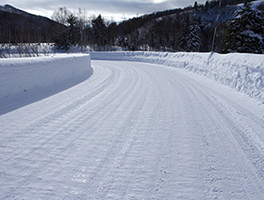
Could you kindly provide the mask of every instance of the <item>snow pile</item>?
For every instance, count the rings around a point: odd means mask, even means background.
[[[165,65],[185,69],[214,80],[220,83],[236,89],[237,91],[245,93],[251,97],[258,99],[264,103],[264,55],[250,54],[242,54],[236,53],[223,55],[215,53],[188,53],[184,52],[174,53],[146,52],[98,52],[94,52],[90,54],[92,59],[115,60],[125,60],[145,62]]]
[[[7,104],[13,104],[40,96],[45,97],[68,88],[85,80],[93,73],[93,69],[91,68],[90,55],[76,54],[70,55],[64,54],[66,55],[58,55],[55,57],[22,58],[0,59],[0,109],[7,106]]]

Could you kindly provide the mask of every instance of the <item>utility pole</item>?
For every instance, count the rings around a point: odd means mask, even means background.
[[[221,0],[219,2],[219,6],[217,16],[215,27],[214,32],[212,45],[212,49],[211,52],[215,51],[214,50],[214,46],[216,35],[217,28],[218,24],[219,17],[220,15],[221,1]]]

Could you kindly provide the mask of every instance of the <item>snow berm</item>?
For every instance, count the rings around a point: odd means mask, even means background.
[[[107,60],[124,60],[144,62],[159,64],[185,69],[216,81],[220,83],[234,88],[238,91],[247,94],[247,95],[263,102],[264,104],[264,55],[254,54],[247,54],[235,53],[229,54],[207,53],[188,53],[184,52],[174,53],[146,52],[103,52],[99,53],[90,53],[92,59]]]

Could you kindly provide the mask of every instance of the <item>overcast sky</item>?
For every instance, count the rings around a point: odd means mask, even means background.
[[[72,11],[74,10],[78,10],[78,8],[85,9],[88,16],[102,14],[102,16],[110,20],[112,16],[112,18],[117,21],[119,21],[125,18],[130,18],[134,17],[138,15],[147,14],[154,12],[177,8],[182,8],[190,5],[194,5],[194,2],[196,1],[200,4],[204,4],[206,0],[8,0],[4,0],[2,4],[9,4],[17,8],[24,10],[33,14],[42,15],[42,16],[51,17],[52,13],[57,10],[61,7],[65,7]]]

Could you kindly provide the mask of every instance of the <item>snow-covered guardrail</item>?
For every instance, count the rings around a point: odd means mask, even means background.
[[[241,54],[237,53],[229,54],[205,53],[188,53],[184,52],[174,53],[146,52],[99,52],[90,54],[92,59],[109,60],[125,60],[145,62],[165,65],[185,69],[209,78],[236,89],[237,91],[245,93],[251,97],[258,99],[264,103],[264,55],[250,54]]]
[[[93,73],[93,69],[91,67],[90,55],[76,54],[71,55],[57,55],[54,57],[23,58],[0,59],[0,103],[3,104],[16,96],[16,101],[19,97],[23,98],[26,96],[34,96],[40,93],[47,93],[50,91],[60,91],[64,89],[68,88],[85,80]]]

